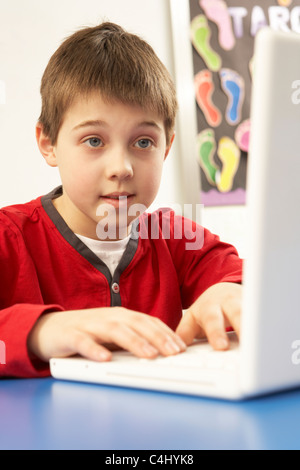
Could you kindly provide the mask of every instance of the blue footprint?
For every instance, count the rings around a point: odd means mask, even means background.
[[[220,73],[221,83],[223,89],[228,98],[228,104],[226,112],[226,118],[227,122],[231,125],[235,125],[239,123],[241,119],[242,108],[244,101],[244,93],[245,87],[243,78],[236,72],[230,69],[221,69]]]

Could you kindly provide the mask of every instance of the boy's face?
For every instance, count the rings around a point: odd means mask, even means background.
[[[63,195],[54,201],[56,207],[72,230],[81,235],[96,239],[102,237],[104,226],[109,227],[109,239],[119,239],[127,235],[127,228],[138,215],[140,208],[148,208],[153,201],[158,191],[161,178],[163,163],[170,149],[166,144],[166,135],[163,120],[157,116],[141,108],[117,102],[106,103],[97,92],[84,99],[79,99],[69,108],[60,129],[56,145],[52,147],[41,128],[37,127],[37,138],[40,149],[50,166],[58,166],[63,186]]]

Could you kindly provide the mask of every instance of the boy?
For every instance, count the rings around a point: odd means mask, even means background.
[[[0,288],[0,323],[1,339],[6,343],[6,366],[0,369],[1,376],[35,377],[49,375],[49,359],[53,356],[68,356],[78,353],[93,360],[106,361],[111,358],[111,349],[119,346],[141,357],[153,358],[159,354],[168,355],[180,353],[198,336],[205,334],[216,349],[227,349],[226,327],[230,325],[239,333],[242,265],[236,251],[205,230],[202,245],[196,249],[185,249],[188,241],[202,238],[203,230],[195,224],[187,232],[184,219],[168,211],[138,215],[153,202],[159,186],[163,163],[169,152],[174,138],[174,124],[177,105],[174,86],[168,73],[148,44],[114,24],[105,23],[99,26],[79,31],[66,40],[51,58],[43,76],[41,88],[42,110],[36,130],[38,146],[47,163],[60,169],[62,186],[49,194],[26,204],[5,208],[0,211],[1,245],[0,263],[3,277]],[[162,237],[164,221],[169,223],[169,236]],[[156,229],[156,236],[151,236],[152,228]],[[188,309],[182,320],[182,309]]]

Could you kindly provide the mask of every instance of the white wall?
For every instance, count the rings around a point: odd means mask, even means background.
[[[0,149],[0,206],[27,201],[49,191],[59,183],[58,171],[47,166],[39,152],[35,140],[35,125],[40,113],[40,97],[39,90],[41,77],[49,59],[64,38],[82,26],[93,26],[103,21],[111,21],[119,23],[126,29],[141,36],[152,45],[160,58],[172,74],[173,66],[171,28],[169,9],[169,0],[78,0],[53,0],[49,2],[41,0],[0,0],[0,85]],[[166,204],[178,201],[179,193],[176,189],[176,151],[174,150],[166,162],[161,189],[157,201]]]
[[[48,192],[60,183],[58,171],[47,166],[39,152],[35,139],[35,125],[40,113],[40,97],[39,90],[41,77],[49,59],[64,38],[82,26],[93,26],[103,21],[111,21],[119,23],[126,29],[141,36],[150,43],[174,77],[182,66],[180,62],[175,62],[173,55],[173,39],[183,43],[182,32],[175,28],[172,36],[169,0],[52,0],[48,2],[41,0],[0,0],[0,187],[0,206],[24,202]],[[180,156],[189,157],[193,165],[193,157],[190,150],[192,142],[187,136],[191,131],[189,112],[191,108],[190,95],[185,88],[181,102],[181,113],[178,120],[189,125],[183,133],[180,125],[173,148],[165,164],[160,192],[153,207],[184,203],[198,203],[197,184],[197,172],[190,171],[188,179],[182,170]],[[220,234],[221,238],[235,244],[243,254],[242,236],[244,224],[244,208],[216,208],[204,209],[202,222],[214,232]],[[182,53],[181,58],[185,58],[186,54]],[[185,181],[185,192],[182,188]],[[178,0],[182,4],[186,0]]]

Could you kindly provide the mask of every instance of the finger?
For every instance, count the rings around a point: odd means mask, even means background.
[[[69,347],[72,352],[68,355],[74,354],[78,354],[90,360],[105,362],[111,360],[111,352],[101,345],[92,337],[88,334],[81,332],[76,331],[71,333],[69,341]]]
[[[202,326],[206,334],[207,338],[209,342],[215,350],[225,350],[229,348],[229,343],[225,327],[225,320],[222,312],[219,306],[215,306],[210,308],[205,314],[202,318]]]
[[[139,357],[146,358],[153,358],[157,356],[160,351],[153,345],[148,342],[146,338],[139,334],[135,332],[132,328],[127,325],[123,324],[118,324],[112,329],[109,337],[110,342],[112,342],[123,349],[126,350]]]
[[[171,329],[167,325],[157,318],[151,317],[147,315],[143,316],[139,315],[138,317],[138,321],[134,323],[133,329],[139,334],[143,336],[146,340],[157,348],[160,353],[164,355],[169,355],[176,354],[182,352],[186,350],[186,345],[184,341]]]
[[[241,300],[237,298],[233,298],[226,302],[226,303],[223,308],[224,314],[227,319],[228,323],[229,323],[236,333],[238,337],[240,337],[241,321]]]
[[[120,308],[111,309],[109,316],[104,312],[97,312],[95,317],[93,314],[91,320],[85,331],[91,335],[94,335],[97,341],[102,344],[107,344],[112,343],[137,355],[143,357],[154,357],[159,354],[168,355],[175,354],[185,350],[186,346],[179,336],[165,324],[161,320],[142,313]]]
[[[176,330],[176,332],[187,345],[191,344],[195,338],[205,337],[203,330],[196,320],[191,310],[187,310],[184,314]]]
[[[118,321],[109,321],[104,330],[103,325],[99,334],[99,340],[103,343],[113,343],[131,352],[139,357],[147,357],[152,358],[160,354],[167,356],[181,352],[186,349],[185,343],[166,325],[158,319],[142,314],[135,315],[134,313],[127,316],[126,324]]]

